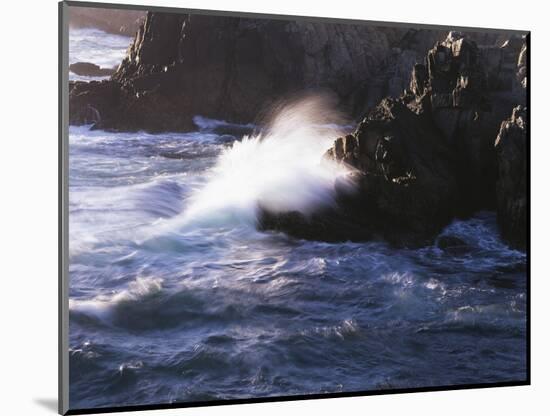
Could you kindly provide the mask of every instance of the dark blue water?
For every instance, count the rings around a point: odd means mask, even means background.
[[[72,126],[70,132],[70,408],[81,408],[256,397],[523,380],[526,376],[526,255],[510,249],[499,239],[493,213],[480,213],[473,219],[452,223],[442,234],[458,236],[469,244],[465,250],[445,251],[433,246],[413,250],[392,248],[382,243],[332,244],[294,240],[280,233],[259,233],[254,226],[254,200],[269,195],[247,172],[248,150],[258,152],[260,160],[273,152],[252,141],[233,146],[225,137],[207,133],[179,134],[108,133]],[[274,195],[285,195],[285,187],[296,186],[296,179],[283,176]],[[314,175],[308,178],[309,192],[323,187],[323,179]],[[274,168],[263,160],[267,177]],[[236,199],[239,190],[247,195]]]

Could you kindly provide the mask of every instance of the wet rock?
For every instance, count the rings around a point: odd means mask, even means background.
[[[503,235],[514,247],[525,249],[527,242],[527,219],[528,211],[527,188],[527,154],[528,148],[526,108],[518,105],[513,111],[510,118],[502,122],[499,134],[495,143],[495,147],[497,154],[498,171],[497,188],[497,218]]]
[[[69,120],[71,124],[97,124],[103,122],[103,114],[109,114],[109,107],[116,104],[119,100],[120,93],[112,81],[93,81],[89,83],[76,81],[78,82],[71,82],[69,86],[71,107],[69,113]]]
[[[103,68],[95,64],[87,62],[78,62],[69,65],[69,70],[77,75],[84,76],[93,77],[110,76],[114,74],[117,68]]]
[[[421,245],[431,241],[441,228],[451,220],[454,207],[457,203],[457,184],[453,173],[454,157],[446,146],[433,122],[427,113],[418,113],[399,100],[385,99],[359,125],[353,134],[338,139],[324,157],[348,164],[354,168],[354,180],[357,185],[357,192],[346,192],[344,187],[336,187],[338,208],[324,216],[323,220],[316,218],[308,223],[316,230],[311,233],[322,239],[334,239],[336,234],[341,239],[361,239],[380,238],[399,245]],[[278,223],[272,220],[270,224],[281,227],[290,235],[306,235],[304,229],[308,224],[306,219],[298,221],[295,214],[291,222],[288,217]],[[334,224],[345,224],[339,230]]]
[[[377,238],[372,229],[368,224],[355,221],[350,217],[337,210],[329,209],[306,216],[297,211],[278,213],[273,213],[264,209],[259,209],[259,228],[262,230],[281,230],[295,238],[333,242],[348,241],[363,241]]]
[[[299,220],[296,215],[281,222],[270,221],[290,234],[306,235],[305,226],[319,227],[314,233],[318,238],[329,239],[328,230],[340,236],[346,227],[336,231],[325,224],[335,222],[357,224],[358,230],[349,230],[350,239],[380,237],[391,242],[408,245],[432,241],[453,218],[470,216],[478,210],[499,208],[500,217],[513,218],[509,236],[520,228],[526,202],[516,190],[525,174],[521,174],[526,158],[525,154],[515,150],[516,145],[503,145],[502,152],[493,145],[502,120],[513,106],[525,100],[525,92],[517,75],[524,39],[515,37],[502,46],[480,47],[461,33],[453,32],[428,51],[424,63],[413,64],[408,90],[397,98],[384,100],[367,115],[352,134],[335,140],[325,157],[353,168],[353,176],[358,191],[354,194],[338,192],[338,207],[326,214],[331,219]],[[501,128],[504,143],[518,141],[507,138],[506,134],[519,135],[517,123],[525,118],[516,117],[508,130]]]
[[[159,131],[193,130],[192,117],[199,114],[205,117],[225,120],[234,124],[249,124],[262,117],[273,104],[298,92],[312,90],[330,90],[337,98],[337,105],[353,116],[360,117],[371,104],[375,104],[389,93],[400,93],[408,85],[410,67],[424,51],[410,49],[428,41],[432,43],[441,35],[436,31],[418,32],[416,36],[404,29],[304,21],[290,21],[164,13],[149,13],[139,29],[127,55],[114,75],[113,80],[120,91],[118,104],[101,110],[104,128]],[[79,112],[84,111],[77,106],[87,105],[82,99],[69,104]],[[97,95],[97,86],[90,84],[91,95]],[[134,125],[128,125],[128,120],[134,120]],[[401,42],[407,48],[399,49]]]
[[[457,175],[461,196],[460,215],[466,216],[478,209],[495,209],[495,185],[497,172],[494,139],[498,133],[501,121],[507,116],[510,108],[525,102],[525,94],[516,75],[516,70],[522,44],[525,44],[525,38],[515,35],[500,45],[478,46],[473,40],[465,38],[463,33],[451,32],[444,42],[440,43],[430,50],[427,57],[431,110],[434,121],[457,156]]]
[[[197,129],[191,119],[196,115],[242,124],[252,123],[263,116],[273,104],[298,92],[312,90],[329,90],[338,98],[338,106],[353,117],[360,118],[387,96],[398,96],[409,87],[411,66],[423,61],[427,49],[445,36],[444,31],[410,29],[305,21],[277,20],[150,12],[139,26],[127,55],[113,76],[120,100],[101,110],[103,128],[122,130],[184,131]],[[91,9],[87,20],[112,20],[117,27],[120,21],[112,9],[108,17]],[[78,100],[70,100],[70,107],[81,114],[88,104],[81,95]],[[493,45],[497,36],[493,34],[475,35],[485,43]],[[74,8],[70,24],[82,26],[89,23],[78,23],[77,15],[85,8]],[[89,84],[90,96],[96,96],[104,89]],[[458,98],[465,100],[467,90]],[[125,21],[130,14],[119,17]]]

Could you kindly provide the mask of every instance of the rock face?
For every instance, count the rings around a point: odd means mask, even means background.
[[[78,62],[69,65],[69,70],[77,75],[95,77],[106,76],[110,76],[115,73],[116,69],[112,68],[103,68],[95,64],[87,62]]]
[[[521,249],[525,249],[527,242],[527,217],[528,203],[526,190],[527,186],[527,156],[528,148],[526,108],[522,106],[517,106],[508,120],[503,121],[495,145],[498,163],[497,196],[497,217],[503,236],[515,246]]]
[[[325,156],[354,168],[358,192],[353,195],[339,193],[338,208],[312,218],[301,217],[295,213],[279,224],[270,213],[263,214],[266,219],[262,224],[267,228],[274,226],[284,227],[285,232],[307,238],[307,226],[317,229],[317,234],[334,233],[327,218],[358,225],[345,239],[363,239],[375,236],[400,244],[421,244],[434,238],[453,217],[470,215],[479,209],[495,209],[498,201],[499,218],[505,237],[516,246],[524,247],[526,231],[525,167],[526,161],[524,119],[518,107],[511,119],[500,124],[514,106],[525,103],[524,39],[513,38],[499,47],[480,47],[460,33],[451,32],[446,39],[428,51],[424,63],[413,64],[409,87],[398,99],[385,99],[365,117],[352,134],[336,140]],[[494,142],[498,134],[499,140],[495,150]]]
[[[70,104],[75,110],[70,116],[71,124],[81,124],[85,121],[78,117],[90,105],[101,115],[100,128],[123,130],[178,131],[194,130],[193,116],[197,115],[244,124],[262,120],[262,114],[282,99],[292,98],[293,94],[311,90],[328,90],[336,95],[341,110],[357,118],[363,115],[367,108],[375,106],[383,97],[398,95],[408,86],[411,65],[423,58],[426,49],[445,36],[442,31],[410,29],[327,23],[315,21],[299,21],[161,13],[148,13],[139,29],[126,57],[110,81],[111,86],[93,84],[77,86],[73,91],[80,96],[70,96]],[[98,101],[87,102],[83,94],[95,98],[101,91],[117,89],[117,100],[97,108]],[[493,43],[496,35],[485,35],[483,41]]]
[[[339,100],[339,105],[350,114],[357,116],[362,115],[370,102],[375,104],[391,90],[396,90],[409,81],[404,74],[392,72],[393,60],[401,55],[400,45],[405,48],[403,68],[423,53],[409,49],[425,43],[433,44],[441,34],[436,31],[418,31],[395,28],[381,28],[364,25],[331,24],[319,22],[276,20],[161,13],[149,13],[139,29],[126,57],[110,81],[99,84],[77,85],[70,96],[71,124],[81,124],[85,121],[80,117],[88,106],[93,106],[101,116],[101,122],[97,127],[122,130],[177,131],[196,129],[192,119],[196,115],[239,123],[249,123],[262,118],[262,110],[268,109],[279,100],[311,89],[332,91]],[[116,90],[116,100],[97,107],[101,101],[88,102],[85,97],[97,97],[101,92]]]
[[[357,186],[355,193],[337,185],[338,205],[336,209],[307,218],[295,213],[291,216],[278,214],[279,222],[273,218],[273,214],[264,212],[260,223],[263,228],[283,227],[283,231],[300,238],[311,238],[309,227],[315,230],[315,238],[323,240],[355,240],[382,239],[398,245],[417,246],[429,243],[442,227],[450,222],[458,204],[458,184],[454,170],[457,159],[443,140],[430,114],[422,109],[422,105],[413,104],[411,108],[400,99],[384,99],[358,126],[354,133],[338,139],[324,157],[349,165],[354,168],[353,179]]]
[[[336,141],[334,146],[326,156],[351,165],[361,173],[357,175],[361,198],[361,202],[353,211],[358,215],[376,218],[376,232],[381,233],[384,238],[391,241],[397,238],[407,241],[417,239],[421,242],[429,238],[451,219],[453,208],[457,203],[457,182],[453,170],[456,158],[441,139],[436,126],[428,113],[422,110],[420,106],[411,109],[401,100],[384,99],[359,125],[354,133]]]

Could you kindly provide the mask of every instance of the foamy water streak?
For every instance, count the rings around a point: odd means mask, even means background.
[[[299,211],[307,215],[319,208],[334,203],[334,184],[337,178],[345,176],[348,172],[345,167],[322,159],[323,155],[332,144],[335,138],[343,134],[343,120],[333,110],[329,110],[327,100],[321,97],[311,97],[288,105],[280,109],[264,132],[250,137],[246,136],[223,152],[211,172],[207,184],[191,197],[190,203],[180,219],[183,224],[217,225],[230,221],[254,225],[259,207],[275,212]]]
[[[92,299],[86,300],[78,300],[70,299],[69,304],[69,309],[74,312],[80,312],[90,316],[94,316],[102,320],[109,320],[114,307],[133,302],[139,302],[162,291],[162,279],[158,278],[153,278],[137,277],[135,281],[130,282],[127,288],[111,295],[106,295],[102,294]]]

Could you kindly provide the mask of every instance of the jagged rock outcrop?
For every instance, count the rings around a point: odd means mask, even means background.
[[[518,45],[524,41],[517,36],[505,42],[502,46],[480,47],[460,33],[451,32],[445,41],[440,43],[428,52],[426,69],[429,77],[429,93],[433,118],[447,141],[457,154],[457,173],[462,201],[459,214],[466,215],[477,209],[494,209],[496,170],[496,164],[493,146],[501,122],[508,114],[511,108],[525,100],[525,93],[518,90],[519,85],[515,78],[515,65],[519,52]]]
[[[312,218],[279,215],[283,220],[277,221],[272,213],[264,213],[263,227],[283,227],[286,232],[302,237],[308,235],[307,226],[317,229],[317,235],[333,231],[327,224],[329,218],[358,225],[350,232],[347,239],[360,239],[378,236],[402,244],[412,244],[430,240],[455,216],[467,216],[480,209],[495,209],[497,204],[496,187],[499,193],[498,203],[500,223],[510,221],[503,228],[503,235],[520,248],[525,240],[525,198],[520,186],[525,177],[526,154],[515,148],[523,131],[518,127],[525,118],[518,116],[500,125],[513,106],[525,103],[524,74],[525,39],[512,38],[499,47],[480,47],[461,33],[451,32],[447,38],[428,51],[425,61],[413,65],[408,89],[398,98],[384,100],[368,114],[353,133],[336,140],[325,156],[354,168],[358,191],[352,195],[340,193],[336,210]],[[499,128],[502,145],[494,146]]]
[[[527,156],[528,148],[526,108],[522,106],[517,106],[508,120],[503,121],[495,144],[498,164],[498,178],[496,183],[497,191],[497,217],[503,236],[515,246],[524,250],[527,243],[527,217],[528,213],[527,186]]]
[[[139,29],[127,55],[107,86],[94,84],[77,86],[73,93],[97,95],[97,90],[118,89],[117,102],[98,108],[81,97],[70,96],[70,105],[76,109],[70,116],[71,124],[83,124],[79,117],[90,104],[102,116],[98,128],[159,131],[194,130],[193,115],[226,120],[235,123],[250,123],[258,120],[278,101],[309,90],[328,90],[336,95],[340,109],[357,119],[386,96],[399,95],[408,85],[411,65],[421,59],[428,47],[445,36],[442,31],[381,27],[367,25],[339,24],[302,20],[298,21],[163,13],[149,13]],[[494,42],[495,35],[485,35],[484,42]]]
[[[421,103],[406,103],[397,99],[384,99],[358,126],[354,133],[337,139],[324,157],[344,163],[354,168],[353,179],[356,185],[355,193],[337,186],[338,205],[336,209],[307,218],[293,212],[291,216],[263,212],[260,223],[263,228],[282,227],[289,234],[302,238],[309,238],[312,232],[308,230],[308,226],[315,230],[316,238],[324,240],[353,240],[382,239],[400,245],[416,246],[428,243],[452,219],[454,208],[458,203],[458,184],[454,173],[455,157],[441,136],[429,113],[423,110]]]
[[[454,206],[458,203],[456,177],[453,170],[454,156],[441,139],[438,131],[429,114],[417,108],[413,111],[400,100],[385,99],[361,122],[354,133],[336,140],[333,147],[326,154],[326,158],[338,160],[355,168],[353,179],[357,186],[356,191],[347,191],[345,187],[337,187],[338,207],[329,217],[336,221],[333,227],[327,226],[331,221],[321,220],[318,216],[308,220],[313,228],[319,229],[319,223],[323,223],[329,239],[343,235],[342,224],[347,222],[349,234],[342,239],[359,240],[379,238],[401,245],[416,245],[428,243],[440,229],[451,220]],[[301,234],[292,229],[287,230],[292,234],[302,237],[305,226],[300,224]],[[266,226],[264,219],[261,225]]]
[[[102,118],[97,127],[124,130],[192,130],[196,128],[192,120],[195,115],[221,119],[237,123],[249,123],[262,118],[262,112],[281,99],[312,89],[333,91],[341,107],[354,116],[362,115],[369,103],[375,103],[407,81],[402,73],[393,74],[390,56],[407,56],[406,67],[423,52],[410,49],[431,40],[432,44],[440,36],[439,32],[330,23],[161,13],[149,13],[144,23],[139,29],[126,57],[111,80],[103,82],[110,85],[89,84],[77,85],[70,97],[70,106],[76,110],[69,115],[71,124],[81,124],[85,121],[79,117],[88,106],[93,106]],[[85,96],[95,97],[102,91],[116,89],[117,101],[98,107],[99,101],[87,102]],[[405,48],[402,55],[399,44]]]

